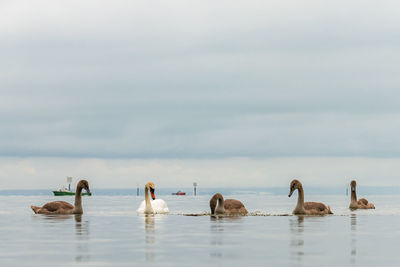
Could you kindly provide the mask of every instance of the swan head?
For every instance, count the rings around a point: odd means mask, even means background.
[[[211,214],[215,214],[216,212],[216,209],[218,204],[220,204],[220,206],[219,208],[221,209],[224,207],[222,206],[221,205],[222,200],[223,202],[223,197],[220,193],[216,193],[210,200],[210,204]],[[218,213],[220,210],[217,211]]]
[[[291,196],[296,189],[300,189],[302,186],[301,182],[298,180],[294,179],[290,184],[290,192],[288,196],[288,197],[292,197]]]
[[[353,192],[357,191],[356,190],[356,185],[357,185],[355,180],[352,180],[350,184],[351,190]]]
[[[86,180],[80,180],[77,186],[86,190],[87,192],[87,193],[91,194],[88,181]]]
[[[153,182],[148,182],[145,187],[146,188],[150,191],[152,199],[155,200],[155,192],[154,194],[155,190],[155,187]]]

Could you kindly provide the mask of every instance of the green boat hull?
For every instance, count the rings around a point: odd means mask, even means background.
[[[67,192],[53,191],[54,195],[57,196],[74,196],[75,194],[75,192]],[[85,192],[81,194],[84,196],[90,196],[92,195],[86,192]]]

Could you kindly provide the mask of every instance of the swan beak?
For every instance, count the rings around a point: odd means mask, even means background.
[[[152,199],[155,200],[155,198],[154,189],[150,189]]]
[[[293,190],[291,190],[288,196],[288,197],[292,197],[290,196],[293,194]]]
[[[354,192],[355,192],[355,187],[351,187],[351,191]]]
[[[86,189],[86,190],[89,195],[91,195],[92,194],[89,188]]]

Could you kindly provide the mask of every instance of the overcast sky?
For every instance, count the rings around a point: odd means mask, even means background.
[[[152,176],[160,184],[173,186],[191,182],[195,178],[206,185],[214,185],[215,179],[210,173],[218,173],[219,185],[285,185],[293,176],[300,175],[305,180],[320,184],[341,184],[347,180],[346,173],[365,178],[366,183],[373,185],[377,174],[371,166],[385,166],[383,181],[396,184],[398,172],[396,168],[400,152],[400,74],[400,5],[396,1],[203,1],[19,1],[0,1],[0,188],[17,188],[25,181],[26,187],[45,187],[51,183],[63,183],[66,175],[89,176],[101,187],[135,186]]]

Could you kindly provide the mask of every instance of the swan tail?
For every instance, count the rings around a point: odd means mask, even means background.
[[[331,210],[330,206],[327,206],[328,210],[328,214],[333,214],[333,212]]]
[[[31,209],[33,210],[36,215],[40,209],[40,207],[35,206],[31,205]]]

